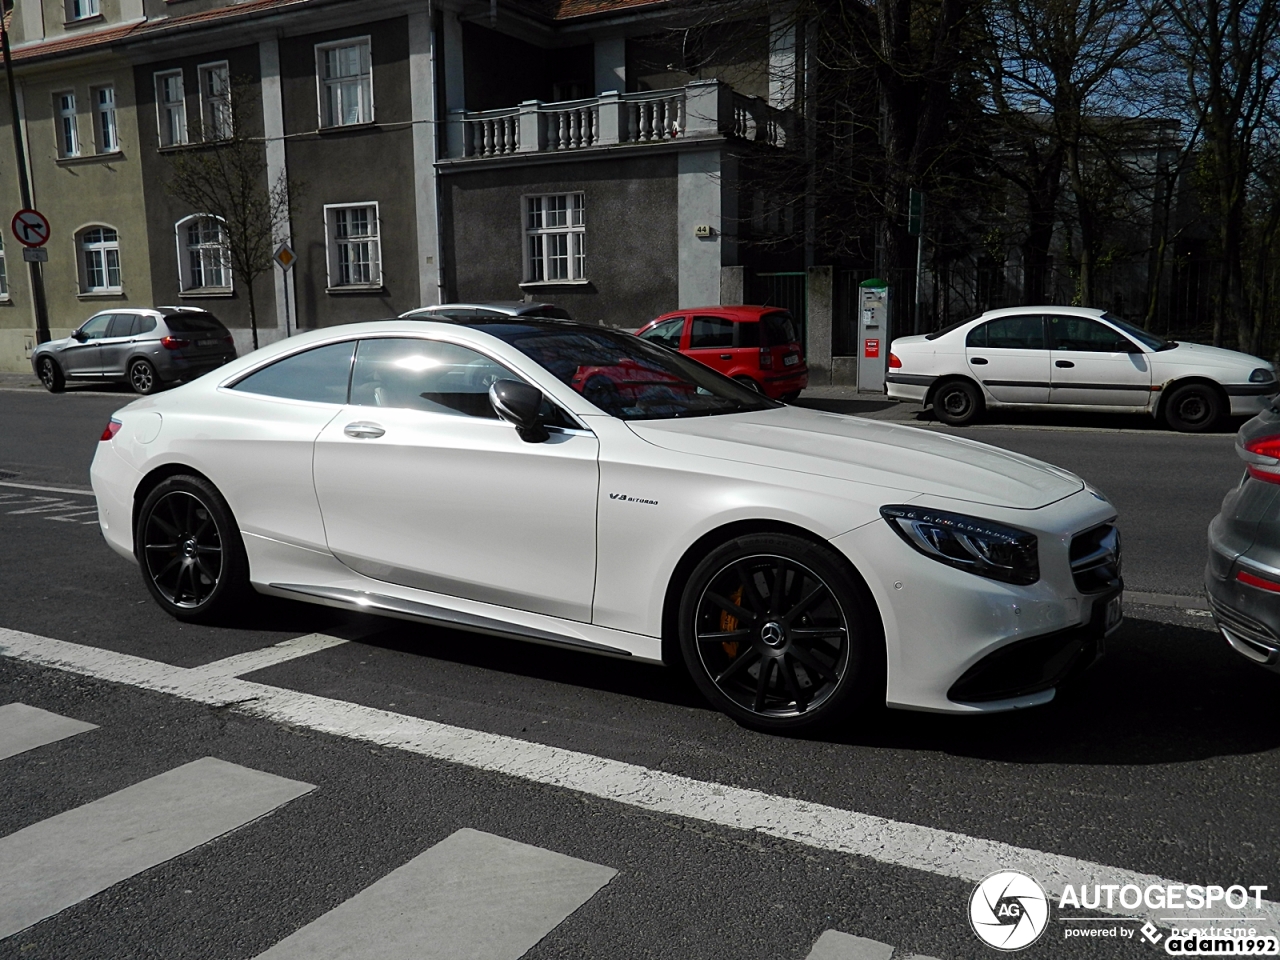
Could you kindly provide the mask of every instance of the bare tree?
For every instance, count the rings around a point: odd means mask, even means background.
[[[201,214],[219,221],[233,275],[246,289],[253,346],[259,347],[255,281],[273,269],[273,255],[289,221],[291,199],[296,201],[300,186],[282,175],[269,183],[264,139],[259,132],[257,85],[251,80],[236,78],[230,84],[224,109],[208,117],[209,129],[198,129],[196,139],[205,143],[172,156],[168,193]]]

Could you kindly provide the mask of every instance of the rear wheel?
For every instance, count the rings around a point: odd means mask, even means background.
[[[981,415],[984,406],[981,394],[975,385],[965,380],[951,380],[938,387],[933,397],[932,403],[935,415],[941,421],[952,426],[962,426],[973,422]]]
[[[128,372],[129,382],[134,391],[141,395],[149,395],[158,391],[161,387],[161,383],[154,367],[148,360],[139,358],[131,362]]]
[[[38,363],[38,372],[39,378],[47,390],[52,393],[62,392],[65,388],[65,377],[56,361],[51,356],[43,356]]]
[[[211,483],[196,475],[179,475],[165,479],[148,494],[141,507],[135,531],[135,552],[149,592],[162,608],[179,620],[205,622],[227,618],[251,596],[248,562],[238,528],[227,504]]]
[[[1166,398],[1163,412],[1166,423],[1171,429],[1182,432],[1204,432],[1212,429],[1221,417],[1223,408],[1222,402],[1217,392],[1208,385],[1194,383],[1175,387]]]
[[[755,380],[747,376],[740,376],[733,379],[740,384],[757,393],[764,393],[761,385]]]
[[[682,595],[679,636],[683,657],[698,688],[710,701],[744,726],[782,733],[814,729],[838,721],[856,707],[884,694],[878,650],[883,650],[877,621],[864,593],[831,550],[801,538],[783,534],[758,534],[737,538],[711,551],[693,571]]]

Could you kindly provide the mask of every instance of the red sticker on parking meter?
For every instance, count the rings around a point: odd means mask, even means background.
[[[877,339],[866,339],[864,342],[864,354],[865,358],[878,358],[880,354],[880,341]]]

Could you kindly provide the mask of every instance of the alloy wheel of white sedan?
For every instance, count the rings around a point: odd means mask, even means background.
[[[619,332],[553,320],[503,317],[468,321],[385,321],[316,330],[264,348],[196,381],[134,402],[116,414],[98,447],[91,472],[103,534],[113,549],[137,563],[156,602],[175,617],[202,623],[240,616],[251,591],[447,628],[446,642],[472,643],[491,635],[685,668],[710,702],[744,725],[775,732],[809,730],[847,718],[859,706],[882,705],[956,713],[1008,710],[1051,701],[1058,687],[1096,660],[1120,616],[1120,559],[1114,507],[1074,475],[1011,453],[921,430],[782,405],[674,352]]]
[[[1021,408],[1151,414],[1178,432],[1201,432],[1212,429],[1224,415],[1252,416],[1269,406],[1269,398],[1280,391],[1272,364],[1241,352],[1160,338],[1124,320],[1097,309],[1054,306],[1029,306],[993,310],[929,335],[896,338],[891,345],[886,391],[891,398],[923,402],[943,422],[958,427],[977,421],[988,408]]]

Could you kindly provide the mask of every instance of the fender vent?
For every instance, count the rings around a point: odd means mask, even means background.
[[[1097,593],[1119,585],[1121,574],[1121,555],[1120,534],[1114,524],[1107,523],[1078,534],[1072,538],[1069,556],[1073,578],[1077,589],[1086,594]]]

